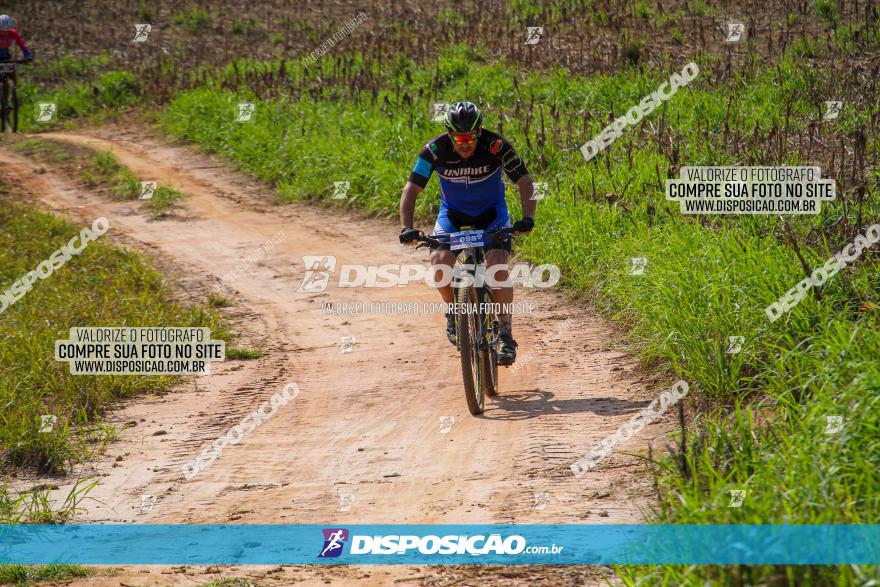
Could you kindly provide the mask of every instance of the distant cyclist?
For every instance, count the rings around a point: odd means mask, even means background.
[[[13,20],[9,15],[0,15],[0,62],[11,60],[10,47],[14,41],[23,53],[25,59],[29,61],[33,61],[33,55],[20,35],[14,28],[15,24]]]
[[[455,102],[448,107],[444,121],[447,132],[434,137],[422,149],[402,193],[400,205],[400,215],[403,226],[399,238],[402,244],[414,243],[419,233],[413,226],[416,199],[435,170],[439,178],[441,193],[441,205],[434,229],[434,234],[460,231],[462,226],[491,231],[511,226],[501,174],[502,168],[509,179],[517,185],[524,217],[512,225],[516,233],[527,233],[533,229],[536,206],[533,183],[523,162],[508,142],[498,134],[482,128],[482,114],[475,104],[468,102]],[[500,314],[500,346],[497,363],[508,367],[515,361],[517,344],[512,336],[512,319],[509,313]],[[504,265],[494,275],[498,281],[507,281],[511,241],[509,236],[486,252],[487,275],[492,275],[492,266]],[[446,246],[432,248],[432,265],[454,266],[456,255]],[[508,305],[513,299],[512,287],[493,288],[493,301]],[[451,311],[447,316],[446,334],[452,345],[456,340],[455,314]],[[444,301],[450,305],[455,302],[451,283],[438,288]],[[435,282],[443,279],[443,271],[435,271]]]

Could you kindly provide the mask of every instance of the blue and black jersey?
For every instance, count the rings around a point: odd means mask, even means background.
[[[435,170],[439,178],[443,206],[468,215],[477,216],[504,203],[505,187],[501,176],[502,168],[511,182],[515,182],[528,173],[524,163],[508,142],[496,133],[483,129],[477,140],[477,145],[473,155],[465,160],[456,152],[449,136],[445,133],[431,139],[422,149],[408,181],[425,188],[431,175]]]

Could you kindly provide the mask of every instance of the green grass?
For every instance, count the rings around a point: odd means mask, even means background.
[[[649,5],[642,1],[638,1],[635,5],[634,12],[637,18],[648,19],[653,17],[654,13]]]
[[[93,575],[93,571],[84,567],[73,565],[47,565],[37,566],[15,565],[0,565],[0,585],[13,585],[19,587],[24,587],[48,581],[63,581]]]
[[[839,7],[836,0],[814,0],[813,4],[815,11],[828,25],[835,26],[837,21],[839,18]]]
[[[61,524],[71,521],[80,510],[80,504],[89,498],[88,494],[97,485],[98,481],[77,481],[60,504],[54,501],[49,497],[54,486],[41,486],[13,494],[5,485],[0,485],[0,524]],[[85,577],[94,573],[89,569],[74,565],[0,565],[0,584],[5,585],[27,586],[48,581],[63,581],[79,577]]]
[[[226,359],[240,359],[247,360],[256,359],[262,357],[265,352],[261,350],[232,347],[226,350]]]
[[[217,293],[211,292],[208,297],[208,304],[212,307],[219,308],[228,307],[234,304],[233,300],[227,297]]]
[[[258,584],[251,580],[251,579],[239,577],[235,577],[231,578],[225,578],[220,580],[207,582],[207,583],[200,584],[195,587],[258,587]]]
[[[111,61],[111,54],[104,52],[96,55],[86,56],[64,55],[53,61],[35,61],[32,66],[34,70],[34,74],[39,77],[54,78],[66,81],[85,78],[90,79],[98,78]],[[24,69],[25,74],[29,73],[29,69]]]
[[[549,26],[562,21],[565,16],[574,13],[578,13],[589,19],[592,15],[594,0],[511,0],[507,5],[507,15],[511,25],[516,26]]]
[[[143,2],[139,2],[138,7],[137,13],[139,20],[143,23],[151,23],[153,17],[152,13],[147,5]]]
[[[185,30],[192,34],[196,34],[200,32],[210,20],[210,14],[207,10],[200,8],[194,8],[189,10],[177,13],[172,18],[172,22],[178,25],[183,26]]]
[[[464,24],[466,19],[456,10],[447,8],[440,12],[437,19],[440,24],[445,27],[451,27]]]
[[[142,180],[121,164],[110,151],[97,151],[87,147],[71,145],[62,141],[57,141],[38,138],[31,138],[16,142],[14,147],[18,152],[44,163],[65,168],[69,173],[74,174],[90,188],[106,188],[112,197],[122,200],[138,199],[142,192]],[[159,217],[184,197],[182,193],[166,186],[157,185],[152,198],[144,200],[143,204],[153,217]]]
[[[97,152],[86,168],[81,172],[81,176],[87,185],[109,187],[111,193],[115,198],[125,200],[139,199],[142,194],[142,180],[125,167],[120,164],[111,152]],[[168,209],[175,203],[183,198],[183,193],[165,186],[157,185],[151,197],[144,200],[144,206],[156,216]]]
[[[74,145],[69,145],[56,141],[51,141],[38,138],[27,138],[29,139],[17,140],[11,144],[14,150],[21,154],[35,159],[41,162],[62,166],[69,166],[85,160],[90,152],[88,149]]]
[[[628,106],[636,103],[669,74],[647,68],[582,79],[559,71],[522,75],[501,64],[480,65],[476,55],[449,50],[436,64],[413,71],[408,92],[430,98],[408,102],[392,90],[366,100],[341,87],[326,87],[327,98],[266,100],[209,87],[182,93],[166,108],[162,125],[171,134],[229,158],[262,179],[275,183],[282,198],[341,205],[331,200],[333,181],[350,181],[349,198],[340,204],[378,215],[395,217],[400,192],[420,147],[441,129],[428,119],[429,102],[469,98],[486,107],[487,128],[501,129],[525,158],[536,180],[549,182],[549,196],[538,205],[537,230],[518,244],[522,254],[535,262],[560,265],[565,286],[588,294],[600,310],[630,328],[634,348],[646,365],[670,369],[690,383],[707,414],[688,436],[689,474],[682,474],[666,457],[657,465],[663,505],[652,520],[674,523],[866,523],[880,517],[880,405],[879,401],[880,329],[880,306],[880,262],[876,250],[849,266],[821,288],[821,301],[808,296],[790,313],[771,325],[763,310],[803,277],[796,254],[780,235],[782,227],[775,217],[687,218],[665,200],[661,186],[670,166],[667,148],[634,128],[588,165],[575,148]],[[775,160],[758,146],[734,155],[712,130],[725,124],[750,131],[790,125],[803,130],[821,109],[816,91],[831,81],[788,57],[776,66],[715,85],[699,78],[647,118],[656,126],[661,117],[681,161],[687,164],[803,164],[797,150]],[[630,584],[703,584],[705,580],[761,582],[785,574],[804,585],[847,584],[861,574],[876,578],[877,569],[856,567],[742,568],[622,567],[617,571]],[[833,232],[806,240],[807,230],[825,228],[845,213],[838,201],[816,217],[788,218],[809,265],[817,267],[852,238]],[[420,197],[416,215],[428,223],[437,209],[437,186],[434,180]],[[853,130],[878,111],[876,104],[845,111],[839,127]],[[246,98],[257,103],[256,119],[249,125],[232,123],[235,104]],[[846,414],[847,426],[838,437],[821,433],[827,415]],[[730,488],[746,488],[750,495],[741,509],[726,508]],[[629,259],[639,256],[650,261],[643,276],[629,275]],[[728,336],[744,336],[747,343],[739,355],[726,353]],[[867,200],[863,223],[880,220],[877,201]],[[528,112],[514,112],[516,100],[541,105]],[[388,63],[388,88],[404,82]],[[508,199],[514,218],[520,206],[509,191]],[[569,133],[566,115],[581,112]],[[879,188],[875,172],[868,185],[876,195]],[[540,115],[546,119],[546,137],[540,132]],[[617,194],[615,204],[605,200],[608,193]],[[553,124],[551,107],[561,113]],[[582,125],[584,110],[592,113]]]
[[[205,306],[184,307],[171,301],[164,278],[147,264],[139,254],[113,246],[106,234],[43,280],[38,280],[27,294],[0,314],[0,402],[4,407],[0,416],[0,452],[10,464],[57,472],[100,451],[113,437],[112,428],[102,422],[102,414],[116,399],[169,389],[179,378],[134,376],[70,376],[67,365],[54,360],[54,340],[66,339],[71,326],[208,326],[216,339],[228,336],[217,315]],[[21,204],[9,194],[8,187],[0,183],[0,283],[3,290],[47,258],[83,227]],[[51,432],[40,432],[41,415],[55,415],[58,421]]]
[[[450,50],[434,67],[412,68],[412,93],[431,97],[408,103],[397,92],[380,93],[376,100],[356,103],[346,88],[334,88],[334,99],[258,101],[253,95],[203,88],[180,94],[169,106],[163,125],[173,136],[197,142],[208,150],[234,159],[260,178],[277,183],[281,197],[291,200],[330,200],[334,181],[350,181],[349,199],[341,202],[381,215],[394,216],[400,188],[419,148],[442,128],[427,117],[431,101],[452,101],[466,97],[488,106],[485,124],[513,138],[536,178],[565,186],[564,190],[580,194],[595,188],[598,193],[619,192],[634,174],[629,194],[643,194],[661,208],[667,206],[657,185],[658,171],[663,178],[670,164],[664,156],[651,157],[652,147],[635,128],[607,151],[612,161],[621,161],[634,142],[647,165],[631,174],[628,165],[614,165],[611,172],[595,163],[586,166],[576,148],[604,127],[611,112],[619,113],[656,88],[665,76],[653,70],[628,70],[616,76],[572,77],[560,70],[542,74],[521,75],[501,64],[482,65],[472,62],[473,56]],[[805,127],[821,107],[819,99],[807,98],[816,94],[818,82],[786,61],[778,69],[766,70],[753,80],[731,80],[729,87],[705,88],[700,78],[649,117],[655,126],[661,117],[671,127],[680,158],[694,164],[736,162],[718,143],[719,135],[695,136],[695,128],[718,129],[727,122],[739,128],[767,130],[788,124]],[[234,111],[240,101],[255,101],[259,104],[252,123],[234,123]],[[419,199],[419,212],[424,218],[436,212],[436,183],[432,182],[426,196]],[[406,86],[404,75],[394,72],[398,64],[388,64],[388,87]],[[839,124],[845,128],[860,124],[854,112],[844,111]],[[518,101],[539,105],[527,114],[511,107]],[[393,117],[380,106],[387,99],[391,105]],[[546,138],[540,136],[541,117],[545,118]],[[584,111],[592,113],[585,126]],[[559,111],[557,123],[551,109]],[[791,96],[791,111],[785,108]]]
[[[687,38],[685,34],[681,30],[677,28],[673,28],[671,31],[671,36],[672,40],[676,42],[677,44],[682,45],[686,42]]]
[[[6,486],[0,485],[0,524],[62,524],[73,520],[76,514],[82,510],[80,504],[89,499],[88,494],[97,486],[98,481],[78,480],[70,490],[61,503],[51,500],[51,490],[57,486],[41,486],[13,494]]]
[[[107,62],[104,57],[88,59],[67,58],[48,66],[48,70],[41,74],[39,69],[34,75],[40,74],[40,79],[51,79],[51,83],[43,82],[36,84],[26,69],[20,70],[19,97],[20,105],[19,132],[36,132],[56,129],[76,124],[84,117],[92,117],[99,121],[104,116],[114,116],[142,100],[141,87],[134,75],[129,72],[117,70],[102,71]],[[56,114],[51,122],[36,122],[37,103],[56,103]]]
[[[113,197],[117,199],[126,200],[137,199],[141,194],[141,181],[127,169],[121,165],[113,154],[108,152],[98,152],[85,163],[85,167],[78,174],[88,187],[108,187]]]

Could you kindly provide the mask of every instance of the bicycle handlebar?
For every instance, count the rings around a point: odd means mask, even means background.
[[[450,244],[439,239],[443,238],[447,238],[452,235],[449,233],[441,233],[428,235],[419,230],[419,236],[416,240],[419,242],[429,245],[440,246]],[[484,242],[491,242],[497,240],[502,236],[510,234],[513,234],[513,227],[505,227],[492,232],[484,232]]]

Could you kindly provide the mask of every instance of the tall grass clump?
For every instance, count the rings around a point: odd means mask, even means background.
[[[0,402],[5,407],[0,414],[0,453],[12,466],[28,466],[55,473],[99,450],[113,435],[112,429],[102,421],[102,415],[116,400],[141,393],[167,390],[177,379],[173,377],[119,376],[70,376],[67,364],[54,361],[54,340],[68,339],[71,326],[208,326],[221,337],[226,335],[217,315],[200,306],[185,307],[172,301],[164,278],[147,264],[139,254],[112,245],[112,224],[109,231],[45,280],[37,280],[30,291],[0,314]],[[4,290],[50,255],[82,228],[78,223],[72,223],[20,203],[7,186],[0,184],[0,283]],[[54,416],[58,419],[51,432],[41,431],[43,416]]]

